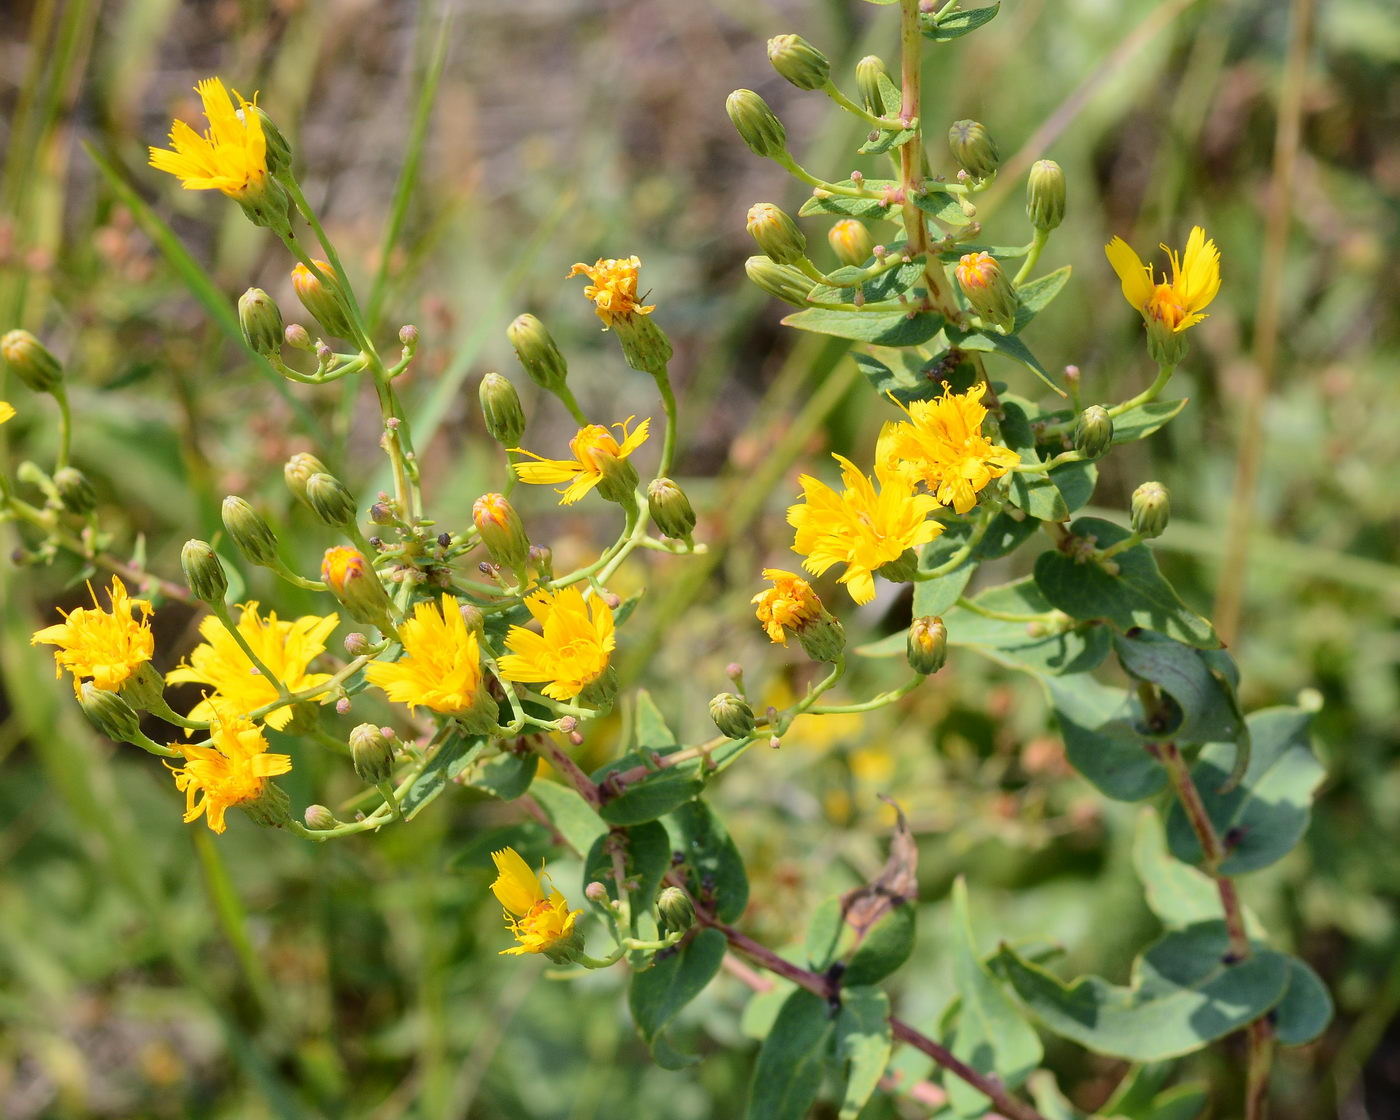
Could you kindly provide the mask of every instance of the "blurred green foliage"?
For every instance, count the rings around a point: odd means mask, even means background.
[[[178,191],[143,165],[173,116],[190,116],[193,81],[216,72],[277,116],[352,273],[373,289],[381,330],[415,321],[425,338],[408,393],[431,484],[463,517],[497,470],[473,400],[481,372],[514,369],[503,328],[518,310],[540,312],[568,353],[580,398],[647,409],[649,380],[626,369],[563,274],[574,260],[637,252],[675,350],[684,429],[679,475],[696,502],[711,561],[664,560],[625,659],[681,728],[697,730],[731,660],[775,700],[791,689],[745,606],[760,566],[785,552],[793,459],[868,446],[884,414],[858,408],[846,344],[778,329],[779,312],[742,278],[744,210],[760,198],[797,208],[784,176],[734,142],[722,103],[734,86],[757,87],[784,118],[798,158],[828,167],[858,142],[821,97],[798,94],[766,70],[763,39],[793,29],[825,49],[842,75],[866,52],[890,52],[890,25],[858,1],[476,5],[36,0],[8,9],[18,34],[0,56],[0,324],[36,331],[69,361],[79,429],[75,460],[96,481],[107,517],[168,572],[183,538],[216,534],[222,495],[239,492],[270,512],[304,571],[313,568],[326,534],[286,497],[276,465],[320,427],[336,467],[364,493],[376,489],[372,402],[337,393],[278,395],[190,292],[171,246],[186,245],[228,306],[251,283],[291,304],[279,251],[220,200]],[[515,808],[463,791],[443,798],[411,828],[319,847],[236,823],[223,838],[181,823],[175,789],[149,762],[94,737],[27,635],[79,595],[73,567],[0,570],[0,861],[0,1113],[7,1117],[716,1117],[736,1114],[754,1063],[742,1016],[751,990],[725,973],[673,1027],[708,1060],[682,1074],[655,1069],[629,1024],[619,976],[551,984],[535,962],[497,957],[505,936],[487,886],[493,846],[544,854],[549,838]],[[1388,0],[1335,0],[1318,8],[1307,63],[1282,286],[1278,366],[1260,417],[1265,435],[1238,642],[1245,705],[1314,704],[1326,783],[1302,848],[1244,885],[1247,903],[1332,986],[1340,1015],[1319,1044],[1280,1055],[1277,1116],[1399,1115],[1400,696],[1396,509],[1400,252],[1400,35]],[[1001,200],[980,207],[993,242],[1020,235],[1020,174],[1043,155],[1066,167],[1070,210],[1044,261],[1074,265],[1076,282],[1034,328],[1036,351],[1079,365],[1088,401],[1149,378],[1137,318],[1121,305],[1100,248],[1113,233],[1145,246],[1203,223],[1222,248],[1226,283],[1179,379],[1192,403],[1169,428],[1111,460],[1095,502],[1120,521],[1133,487],[1154,476],[1171,485],[1175,518],[1156,554],[1195,607],[1208,611],[1219,578],[1239,440],[1249,406],[1265,218],[1287,48],[1305,2],[1023,2],[929,67],[929,113],[984,120],[1008,157]],[[876,793],[901,802],[919,839],[923,937],[895,985],[899,1015],[930,1031],[952,992],[951,885],[966,874],[984,927],[1013,942],[1063,942],[1070,969],[1123,977],[1134,949],[1158,929],[1131,869],[1135,808],[1105,803],[1068,770],[1036,686],[959,650],[932,689],[873,719],[812,719],[781,753],[744,759],[717,790],[754,888],[743,926],[769,945],[800,942],[815,902],[879,869],[890,820]],[[1123,1069],[1048,1038],[1047,1061],[1078,1106],[1098,1107]],[[528,514],[580,551],[597,541],[587,514],[537,506]],[[179,234],[163,248],[95,164],[102,159]],[[287,780],[295,802],[327,787],[352,796],[354,780],[311,758]],[[1231,1041],[1185,1063],[1181,1072],[1229,1088],[1241,1065]],[[5,442],[37,456],[56,438],[44,413],[22,409]],[[157,616],[164,669],[189,645],[188,617],[169,607]],[[567,417],[529,397],[532,447],[567,437]],[[594,733],[584,751],[605,762],[621,737],[615,721]],[[862,622],[897,629],[907,605],[875,603]],[[878,1096],[867,1117],[923,1115],[913,1103]],[[917,1054],[897,1053],[904,1091],[930,1072]]]

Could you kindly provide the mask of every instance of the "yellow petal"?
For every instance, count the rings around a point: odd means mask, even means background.
[[[1134,308],[1141,310],[1146,307],[1151,297],[1153,287],[1150,267],[1143,264],[1137,253],[1120,237],[1115,237],[1105,248],[1106,257],[1120,279],[1124,297]]]
[[[0,425],[13,418],[15,414],[14,408],[7,401],[0,401]]]
[[[537,461],[512,464],[518,479],[523,482],[540,485],[571,482],[583,470],[579,463],[573,460],[551,460],[541,459]]]
[[[494,852],[492,857],[498,872],[497,879],[491,884],[491,890],[503,907],[518,916],[523,916],[543,897],[538,878],[514,848],[508,847],[500,851]]]

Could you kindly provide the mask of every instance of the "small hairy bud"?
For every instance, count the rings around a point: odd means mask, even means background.
[[[844,218],[834,224],[828,234],[828,240],[832,249],[843,265],[861,267],[873,256],[874,246],[872,237],[866,226],[855,218]]]
[[[961,120],[954,123],[949,130],[949,149],[955,160],[973,179],[983,179],[994,173],[1000,162],[997,146],[981,123],[971,120]]]
[[[806,239],[790,216],[780,208],[770,203],[756,203],[748,210],[746,225],[747,231],[755,240],[762,251],[773,261],[781,265],[794,265],[805,257],[806,251]]]
[[[745,269],[749,279],[757,286],[772,296],[798,307],[808,307],[807,296],[813,286],[812,281],[792,266],[778,264],[767,256],[752,256],[745,261]]]
[[[80,516],[90,513],[96,506],[97,502],[96,492],[89,478],[81,471],[70,466],[59,469],[53,474],[53,481],[65,510]]]
[[[1131,503],[1131,525],[1134,532],[1145,539],[1153,539],[1162,535],[1169,522],[1170,512],[1168,491],[1160,482],[1150,481],[1142,484],[1133,492]]]
[[[536,316],[526,313],[515,318],[507,329],[508,338],[521,364],[534,382],[548,391],[556,392],[564,386],[567,375],[567,362],[542,322]]]
[[[656,900],[658,913],[666,929],[671,932],[683,931],[691,928],[695,922],[695,913],[693,904],[688,894],[678,887],[668,886],[661,891]]]
[[[312,475],[328,473],[328,468],[313,453],[301,452],[291,456],[284,466],[284,478],[291,493],[304,505],[310,506],[307,494],[307,484]]]
[[[79,703],[85,715],[94,726],[110,739],[120,742],[137,742],[141,737],[138,714],[118,693],[97,688],[91,681],[82,683],[79,696]]]
[[[960,288],[974,310],[988,323],[1005,333],[1013,328],[1019,300],[1015,287],[1002,270],[997,259],[985,252],[975,252],[961,256],[954,273]]]
[[[888,71],[884,62],[878,56],[867,55],[856,64],[856,84],[858,93],[866,110],[875,116],[884,116],[886,112],[881,89],[881,78],[889,79]]]
[[[358,777],[367,784],[376,786],[390,778],[393,771],[393,751],[392,744],[379,727],[369,723],[362,723],[352,730],[349,737],[353,766]]]
[[[323,831],[336,827],[338,822],[329,808],[319,804],[311,804],[304,810],[303,817],[306,828],[315,831]]]
[[[921,617],[913,620],[908,631],[906,650],[908,662],[914,671],[925,676],[938,672],[943,666],[946,660],[947,629],[940,617]]]
[[[224,499],[222,507],[222,519],[226,529],[240,551],[249,562],[261,566],[269,567],[277,563],[277,537],[265,519],[253,509],[247,501],[237,495],[229,495]]]
[[[64,373],[62,363],[30,332],[20,329],[7,331],[0,339],[0,354],[9,370],[32,391],[38,393],[52,393],[61,385]]]
[[[784,127],[761,96],[751,90],[740,89],[731,93],[726,101],[726,110],[733,124],[743,140],[754,153],[765,158],[778,158],[786,152],[786,137]]]
[[[1108,451],[1112,443],[1114,431],[1113,421],[1106,408],[1099,405],[1093,405],[1083,410],[1077,419],[1074,437],[1074,447],[1082,457],[1088,460],[1098,459]]]
[[[221,562],[213,549],[206,541],[191,538],[183,545],[180,561],[187,584],[192,594],[201,601],[212,604],[223,602],[228,586],[227,576]]]
[[[301,262],[296,265],[292,273],[293,287],[306,310],[333,336],[352,340],[355,335],[350,319],[347,298],[330,264],[322,260],[313,260],[316,272]]]
[[[744,739],[755,729],[755,715],[750,705],[740,697],[732,693],[726,692],[715,695],[709,703],[709,713],[719,731],[730,739]]]
[[[243,338],[250,349],[265,357],[279,356],[286,337],[282,314],[277,304],[268,293],[259,288],[249,287],[238,300],[238,315]]]
[[[479,399],[487,430],[496,441],[506,448],[513,448],[519,445],[525,426],[525,417],[518,393],[510,381],[499,373],[489,371],[482,379],[479,388]]]
[[[523,571],[528,557],[529,541],[520,518],[509,500],[499,493],[489,493],[478,498],[473,506],[473,522],[494,562],[513,571]]]
[[[775,70],[789,82],[800,89],[811,91],[822,88],[830,77],[830,61],[824,54],[803,38],[795,34],[783,34],[769,39],[767,45],[768,57]]]
[[[337,478],[327,472],[318,472],[311,475],[306,481],[306,500],[311,509],[328,525],[334,527],[345,527],[355,522],[357,514],[355,501],[352,494]]]
[[[1032,165],[1027,184],[1027,215],[1036,229],[1046,232],[1056,229],[1063,221],[1066,205],[1066,186],[1064,172],[1057,162],[1049,160],[1041,160]]]
[[[696,516],[686,493],[670,478],[656,478],[649,484],[647,493],[650,516],[662,534],[668,538],[684,540],[690,537],[697,523]]]

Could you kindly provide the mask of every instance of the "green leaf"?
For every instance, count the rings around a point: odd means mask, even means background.
[[[1080,561],[1060,550],[1043,552],[1035,562],[1035,580],[1048,601],[1071,616],[1084,620],[1105,619],[1123,633],[1138,628],[1154,630],[1199,648],[1218,648],[1221,644],[1210,622],[1188,609],[1160,573],[1149,549],[1141,543],[1115,555],[1111,561],[1119,569],[1115,575],[1093,560]],[[1075,545],[1103,549],[1131,536],[1128,530],[1098,518],[1082,517],[1069,526]]]
[[[1202,1083],[1192,1083],[1175,1087],[1160,1094],[1153,1100],[1149,1111],[1144,1115],[1143,1120],[1196,1120],[1205,1112],[1210,1100],[1209,1087]]]
[[[402,799],[401,808],[405,817],[412,817],[443,792],[447,784],[462,773],[463,769],[485,748],[485,738],[467,736],[463,732],[449,732],[432,757]]]
[[[1144,887],[1148,906],[1167,928],[1179,928],[1220,918],[1222,903],[1215,881],[1199,869],[1173,858],[1168,850],[1164,826],[1156,810],[1145,806],[1140,812],[1135,829],[1132,856],[1135,870]],[[1251,937],[1263,937],[1263,927],[1251,910],[1245,906],[1244,915],[1246,928]]]
[[[891,220],[899,220],[900,208],[888,204],[881,198],[864,198],[839,195],[819,195],[814,193],[799,209],[798,216],[809,216],[815,214],[835,214],[863,218],[885,218]],[[893,190],[897,185],[894,180],[876,179],[864,179],[860,185],[865,190],[877,193]],[[852,188],[857,185],[848,179],[834,185]]]
[[[1045,471],[1031,474],[1012,473],[1009,501],[1033,518],[1043,521],[1060,521],[1069,519],[1069,509],[1055,483]],[[1037,453],[1035,439],[1025,407],[1017,400],[1004,397],[1002,403],[1001,433],[1007,447],[1018,452],[1023,463],[1033,466],[1041,466],[1041,459]]]
[[[591,776],[605,799],[599,810],[602,819],[612,825],[633,825],[655,820],[697,796],[705,786],[695,767],[676,767],[656,768],[654,755],[663,757],[674,752],[675,748],[664,748],[659,750],[632,751],[597,770]],[[607,781],[611,775],[625,771],[639,765],[652,767],[644,776],[628,785],[618,794]]]
[[[817,284],[808,294],[809,301],[825,303],[853,303],[858,289],[866,302],[876,303],[889,301],[910,290],[923,277],[925,257],[920,255],[907,262],[886,271],[858,285],[856,283],[866,270],[856,266],[844,266],[827,275],[834,283],[830,285]],[[848,280],[850,285],[843,286]]]
[[[1118,800],[1137,801],[1158,793],[1166,784],[1166,773],[1158,761],[1147,750],[1142,737],[1134,730],[1141,714],[1136,702],[1125,690],[1103,684],[1086,674],[1045,679],[1066,748],[1066,756],[1071,765],[1105,795]]]
[[[950,41],[967,34],[984,25],[996,16],[1000,7],[1000,0],[987,7],[952,12],[940,18],[935,18],[933,14],[920,15],[921,30],[925,36],[937,42]],[[886,0],[876,0],[876,2],[886,2]]]
[[[912,613],[914,617],[940,616],[955,606],[973,575],[976,565],[970,555],[958,568],[936,579],[920,581],[914,584]],[[956,543],[950,548],[935,549],[941,540],[941,536],[921,549],[920,568],[930,570],[945,562],[958,547]]]
[[[998,354],[1020,363],[1033,371],[1042,382],[1059,396],[1064,397],[1065,393],[1053,380],[1039,361],[1016,334],[1003,334],[993,330],[974,330],[964,331],[950,325],[945,329],[945,335],[950,345],[958,349]]]
[[[988,617],[963,607],[956,607],[944,615],[950,645],[971,647],[1009,667],[1045,675],[1082,674],[1096,668],[1106,658],[1111,642],[1105,630],[1099,626],[1077,627],[1058,633],[1033,634],[1028,628],[1031,622]],[[1045,614],[1053,609],[1030,576],[1007,584],[987,589],[973,598],[972,602],[984,610],[1017,616]]]
[[[1112,444],[1121,444],[1140,440],[1154,433],[1179,414],[1188,402],[1184,399],[1165,401],[1158,400],[1134,407],[1113,420]]]
[[[629,989],[629,1006],[637,1030],[663,1068],[675,1069],[695,1063],[699,1058],[684,1055],[670,1046],[658,1048],[654,1045],[662,1031],[709,983],[719,970],[727,948],[727,941],[723,933],[713,927],[699,930],[674,950],[656,954],[653,965],[634,974]]]
[[[835,1047],[836,1059],[845,1065],[845,1085],[839,1114],[840,1120],[855,1120],[876,1089],[889,1061],[892,1045],[889,997],[877,987],[849,987],[842,992],[841,1009],[836,1022]]]
[[[916,909],[912,904],[901,903],[895,905],[871,927],[869,931],[860,941],[845,970],[842,980],[843,984],[856,986],[874,984],[896,971],[907,961],[913,950],[916,938]]]
[[[1162,1062],[1139,1066],[1123,1079],[1111,1098],[1098,1111],[1098,1115],[1124,1120],[1195,1120],[1208,1102],[1208,1087],[1200,1082],[1179,1085],[1166,1090],[1162,1088],[1171,1073],[1173,1063]]]
[[[1097,465],[1091,462],[1079,461],[1064,464],[1050,471],[1049,476],[1059,490],[1070,512],[1075,512],[1088,503],[1092,496],[1096,485],[1098,474]]]
[[[826,1000],[804,989],[797,989],[788,996],[760,1050],[754,1071],[747,1112],[748,1120],[804,1120],[819,1093],[825,1056],[833,1031],[833,1025]]]
[[[507,751],[502,752],[483,761],[476,766],[469,780],[469,785],[483,790],[504,801],[513,800],[528,790],[538,768],[539,756],[533,752],[522,755]]]
[[[659,822],[651,821],[634,827],[613,829],[596,840],[585,857],[581,893],[594,881],[603,883],[611,899],[617,899],[617,887],[612,854],[614,847],[622,853],[625,876],[636,881],[638,888],[630,893],[634,910],[650,908],[661,881],[670,865],[671,849],[666,831]]]
[[[1225,963],[1229,958],[1229,938],[1223,922],[1206,922],[1166,933],[1134,963],[1131,987],[1118,987],[1097,976],[1083,977],[1068,986],[1046,971],[1019,958],[1007,945],[1000,948],[993,965],[1013,986],[1024,1003],[1049,1030],[1098,1053],[1138,1061],[1155,1061],[1190,1053],[1264,1015],[1282,999],[1289,980],[1289,961],[1284,955],[1263,948],[1241,962]]]
[[[847,311],[810,308],[787,315],[782,321],[784,325],[797,329],[892,347],[914,346],[930,340],[944,327],[944,319],[940,314],[930,311],[909,313],[903,310],[883,311]]]
[[[1043,1054],[1039,1039],[1003,989],[983,965],[973,932],[965,880],[960,875],[953,885],[950,933],[954,984],[961,1000],[952,1047],[953,1054],[981,1073],[996,1075],[1007,1087],[1017,1088],[1040,1062]],[[980,1117],[992,1103],[985,1095],[957,1077],[945,1081],[951,1107],[961,1117]]]
[[[1023,258],[1028,254],[1030,244],[1015,246],[1000,246],[971,242],[961,242],[958,246],[950,250],[944,250],[938,253],[939,259],[946,264],[956,264],[964,255],[981,252],[992,256],[999,261],[1005,261]]]
[[[636,745],[640,749],[649,747],[656,750],[677,745],[677,740],[648,690],[640,689],[637,693],[635,703]]]
[[[696,800],[685,804],[663,819],[673,851],[673,865],[685,876],[687,888],[691,894],[708,902],[721,921],[734,922],[742,915],[747,905],[749,892],[748,882],[742,858],[719,818],[704,801]],[[683,857],[679,865],[674,865],[676,853]]]
[[[1313,969],[1299,958],[1288,957],[1290,969],[1288,987],[1283,999],[1274,1010],[1272,1019],[1275,1037],[1282,1044],[1295,1046],[1310,1043],[1320,1036],[1329,1024],[1334,1014],[1333,1002],[1326,987]]]
[[[906,129],[896,130],[872,129],[870,136],[858,149],[859,154],[879,155],[906,143],[916,135],[914,130]],[[893,3],[897,0],[867,0],[873,3]]]
[[[944,190],[934,188],[914,195],[913,200],[918,209],[948,226],[960,228],[970,225],[972,220],[963,210],[957,197]]]
[[[1060,1089],[1052,1072],[1048,1070],[1038,1070],[1031,1075],[1027,1086],[1035,1106],[1046,1120],[1090,1120],[1087,1114],[1074,1107]]]
[[[1068,282],[1072,270],[1071,266],[1066,265],[1046,275],[1027,282],[1017,289],[1019,305],[1015,320],[1014,333],[1018,333],[1056,298]]]
[[[1309,747],[1311,714],[1295,708],[1272,708],[1252,713],[1247,719],[1252,742],[1251,758],[1241,782],[1227,792],[1220,792],[1229,780],[1235,747],[1230,744],[1212,743],[1204,747],[1191,771],[1203,805],[1228,853],[1219,870],[1231,877],[1263,868],[1279,860],[1293,848],[1308,827],[1312,795],[1326,774]],[[1202,858],[1199,842],[1180,806],[1174,805],[1167,822],[1167,837],[1173,855],[1184,861],[1197,864]]]
[[[1239,714],[1239,706],[1227,677],[1222,673],[1214,673],[1207,658],[1227,658],[1223,651],[1202,651],[1152,631],[1142,630],[1125,635],[1114,635],[1114,647],[1123,668],[1132,678],[1157,684],[1171,701],[1163,724],[1140,728],[1144,735],[1187,743],[1248,741],[1247,726]]]
[[[542,780],[534,785],[531,795],[542,807],[556,829],[574,850],[581,854],[588,852],[599,838],[607,832],[607,826],[588,804],[575,790],[558,782]]]

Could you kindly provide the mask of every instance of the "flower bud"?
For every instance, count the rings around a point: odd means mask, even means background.
[[[30,332],[16,328],[4,334],[0,339],[0,353],[10,371],[34,393],[52,393],[61,385],[63,378],[63,367],[57,358]]]
[[[328,473],[328,469],[313,453],[301,452],[291,456],[284,466],[284,478],[290,491],[303,505],[310,506],[307,494],[307,483],[312,476],[319,473]]]
[[[777,206],[770,203],[756,203],[748,209],[746,226],[747,230],[770,260],[782,265],[794,265],[805,257],[806,249],[806,239],[790,216]]]
[[[1168,491],[1160,482],[1150,481],[1142,484],[1133,492],[1131,503],[1131,525],[1134,532],[1144,539],[1153,539],[1162,535],[1168,525],[1170,513]]]
[[[389,617],[390,600],[374,569],[362,554],[354,548],[339,546],[327,550],[324,556],[321,571],[322,580],[355,621],[377,627],[383,631],[392,631],[393,627]]]
[[[529,542],[519,515],[503,494],[489,493],[478,498],[473,506],[473,522],[493,561],[508,570],[519,573],[523,572],[528,558]]]
[[[655,479],[649,484],[647,494],[649,512],[652,520],[663,535],[671,539],[688,540],[693,532],[697,522],[696,516],[686,493],[672,480],[664,477]]]
[[[844,218],[834,224],[828,234],[828,240],[832,249],[843,265],[858,267],[863,267],[873,254],[874,242],[869,231],[862,222],[853,218]]]
[[[264,518],[253,509],[249,503],[239,496],[229,495],[224,499],[221,512],[224,526],[244,557],[253,564],[266,567],[274,566],[278,560],[276,535]]]
[[[726,101],[726,111],[741,137],[752,151],[759,156],[776,159],[786,152],[786,139],[784,127],[763,99],[755,92],[744,88],[731,93]]]
[[[306,828],[315,831],[325,831],[336,827],[338,823],[333,813],[328,807],[318,804],[311,804],[304,810],[303,817]]]
[[[1015,316],[1019,301],[1015,288],[994,257],[984,252],[975,252],[961,256],[955,272],[959,287],[975,312],[988,324],[1007,334],[1014,326]]]
[[[548,391],[557,392],[564,387],[567,374],[566,360],[542,322],[534,315],[526,313],[513,320],[506,332],[521,364],[534,382]]]
[[[269,172],[274,176],[280,176],[290,171],[291,148],[283,133],[270,116],[260,107],[252,105],[252,112],[259,118],[265,142],[265,159]]]
[[[331,265],[324,260],[312,260],[317,272],[298,262],[292,273],[293,287],[306,310],[333,336],[348,339],[356,338],[349,317],[347,298]]]
[[[886,112],[881,87],[881,78],[890,79],[885,62],[877,56],[867,55],[856,64],[856,83],[858,93],[867,111],[876,116],[884,116]]]
[[[305,327],[298,323],[292,323],[287,325],[284,331],[284,341],[293,348],[309,352],[314,349],[314,345]]]
[[[938,672],[946,662],[947,629],[940,617],[921,617],[913,619],[908,632],[906,650],[909,665],[915,672],[926,676]]]
[[[755,717],[751,706],[740,697],[732,693],[725,692],[716,695],[709,703],[709,711],[711,718],[721,733],[731,739],[743,739],[750,735],[755,728]]]
[[[994,173],[999,165],[1000,160],[996,145],[981,123],[971,120],[962,120],[954,123],[949,130],[949,148],[956,162],[974,179],[983,179]]]
[[[197,539],[190,539],[183,545],[180,561],[187,585],[196,599],[211,604],[222,604],[228,587],[227,577],[222,564],[212,547],[207,542]]]
[[[327,472],[318,472],[311,475],[306,481],[306,501],[310,508],[328,525],[334,527],[345,527],[354,523],[357,516],[356,504],[352,494],[337,478]]]
[[[784,34],[769,39],[767,45],[768,57],[777,73],[799,89],[811,91],[822,88],[828,81],[830,73],[830,62],[824,54],[803,38],[795,34]]]
[[[606,500],[625,506],[634,500],[635,491],[639,483],[638,473],[629,460],[618,455],[609,448],[595,445],[588,448],[586,452],[601,476],[597,486],[598,493]]]
[[[280,309],[274,300],[261,288],[249,287],[238,301],[238,313],[240,325],[245,342],[250,349],[265,357],[280,356],[282,346],[285,340],[285,329]]]
[[[352,730],[349,737],[353,766],[357,775],[367,784],[375,786],[387,781],[392,775],[394,762],[392,745],[379,727],[369,723],[362,723]]]
[[[97,688],[90,680],[82,684],[79,695],[79,703],[85,715],[94,726],[110,739],[120,742],[135,743],[143,737],[140,731],[138,714],[118,693]]]
[[[690,929],[695,923],[695,913],[693,904],[688,894],[678,887],[668,886],[660,892],[656,899],[657,910],[665,929],[671,932],[678,932]]]
[[[842,654],[847,643],[842,623],[823,608],[820,615],[796,629],[798,640],[810,659],[825,663],[834,663]]]
[[[608,894],[606,886],[600,881],[595,880],[588,883],[584,891],[585,897],[591,902],[598,904],[604,904],[608,899]]]
[[[794,306],[808,307],[807,295],[813,287],[812,281],[792,266],[778,264],[766,256],[753,256],[746,259],[745,268],[749,279],[767,293]]]
[[[1077,419],[1074,437],[1074,449],[1086,460],[1097,460],[1108,451],[1112,443],[1114,428],[1112,419],[1105,407],[1098,405],[1093,405],[1083,410]]]
[[[483,378],[479,387],[479,398],[487,430],[496,441],[506,448],[513,448],[519,445],[525,426],[525,417],[518,393],[510,381],[497,372],[488,372]]]
[[[65,509],[77,515],[86,515],[96,507],[97,497],[92,483],[84,473],[72,467],[65,467],[56,471],[53,476],[53,482]]]
[[[1027,184],[1027,214],[1036,230],[1047,232],[1058,227],[1063,221],[1066,204],[1066,186],[1064,172],[1057,162],[1049,160],[1041,160],[1032,165]]]

